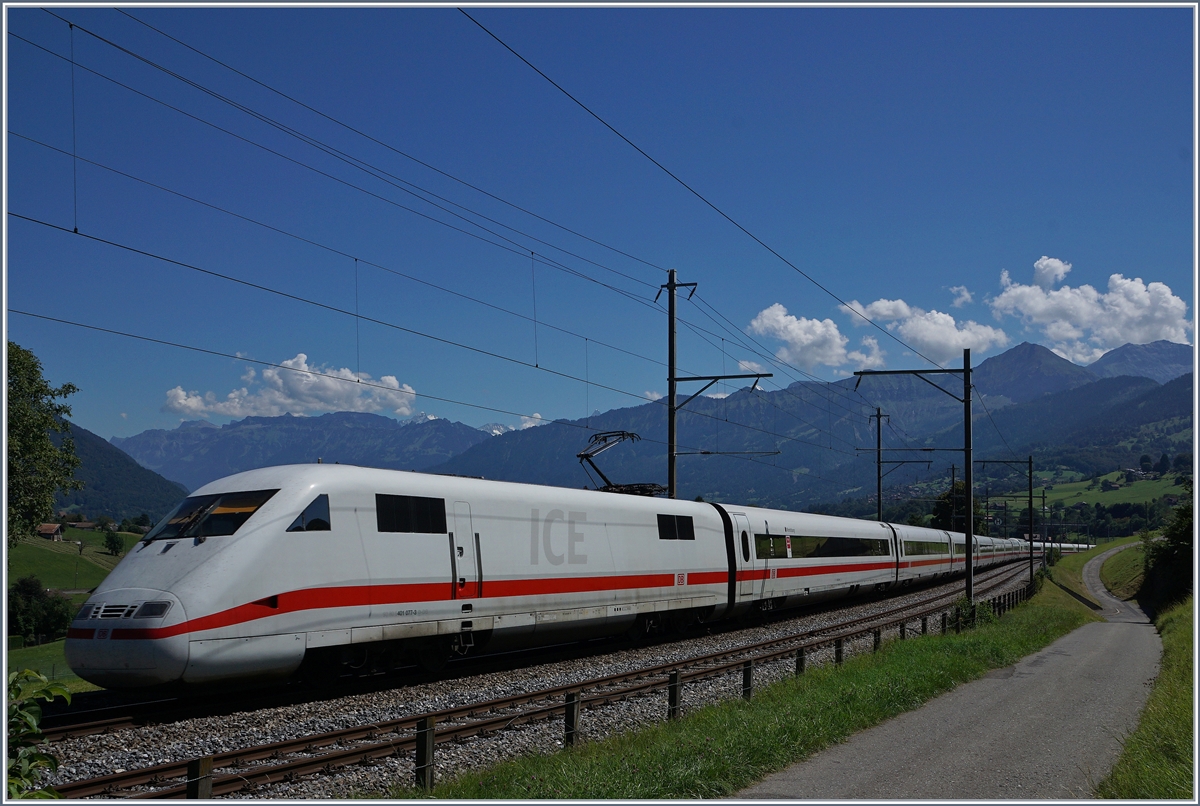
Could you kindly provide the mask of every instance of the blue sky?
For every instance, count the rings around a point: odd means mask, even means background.
[[[775,372],[768,389],[811,376],[831,381],[861,368],[929,367],[918,354],[955,366],[968,346],[975,362],[1029,340],[1083,364],[1126,342],[1194,339],[1194,22],[1192,8],[474,9],[470,14],[611,125],[792,264],[790,268],[619,139],[455,9],[133,9],[130,13],[179,43],[110,8],[7,8],[7,212],[6,221],[7,338],[35,351],[52,383],[75,382],[74,421],[107,439],[203,417],[219,423],[247,416],[353,409],[403,417],[420,411],[472,424],[520,424],[639,404],[666,391],[666,304],[652,302],[668,267],[699,286],[696,300],[680,304],[681,373]],[[219,353],[214,355],[16,314],[23,311]],[[180,41],[324,114],[320,116],[181,45]],[[437,194],[463,220],[412,195]],[[272,367],[309,368],[351,383]]]

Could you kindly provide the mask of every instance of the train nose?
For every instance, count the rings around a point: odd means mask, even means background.
[[[177,597],[165,591],[141,588],[118,588],[95,594],[84,605],[74,619],[68,632],[64,650],[67,662],[75,673],[85,680],[106,688],[125,688],[170,683],[180,679],[187,664],[189,651],[188,636],[180,629],[187,619],[184,609]]]

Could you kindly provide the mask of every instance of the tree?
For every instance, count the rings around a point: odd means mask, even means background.
[[[54,497],[58,490],[81,489],[82,483],[72,477],[79,464],[69,432],[69,424],[64,418],[71,414],[70,406],[55,401],[79,391],[70,382],[58,388],[51,387],[43,377],[41,363],[33,353],[9,340],[7,354],[8,479],[7,538],[10,549],[19,539],[32,535],[39,523],[48,521],[53,514]],[[61,444],[57,448],[51,438],[51,432],[62,434]]]
[[[35,576],[26,576],[13,583],[8,592],[7,626],[9,635],[36,636],[40,635],[57,636],[65,632],[73,616],[72,604],[67,597],[46,591]]]
[[[957,532],[965,532],[966,524],[964,514],[966,483],[961,480],[956,480],[952,489],[941,494],[935,502],[931,525],[934,528]],[[983,499],[978,496],[973,496],[974,523],[973,534],[979,536],[988,534],[983,508]]]
[[[1153,468],[1153,461],[1148,454],[1142,454],[1139,459],[1139,463],[1140,469],[1144,472],[1150,472]]]
[[[1161,474],[1165,474],[1169,472],[1171,468],[1171,461],[1168,455],[1164,452],[1161,457],[1155,468],[1156,471]]]
[[[26,576],[16,581],[8,591],[7,625],[9,635],[35,636],[42,635],[54,637],[66,632],[73,615],[72,604],[67,597],[47,592],[35,576]]]
[[[110,529],[105,529],[104,544],[107,551],[114,556],[118,556],[124,549],[124,541],[118,534]]]
[[[1143,585],[1159,603],[1168,603],[1182,598],[1193,590],[1193,554],[1194,550],[1193,521],[1194,500],[1193,485],[1190,479],[1185,484],[1186,494],[1174,511],[1171,522],[1163,529],[1161,539],[1143,539],[1145,555],[1145,581]]]

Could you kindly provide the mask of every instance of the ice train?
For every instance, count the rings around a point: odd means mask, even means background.
[[[964,535],[933,529],[775,510],[328,464],[267,467],[219,479],[195,491],[133,548],[89,598],[71,624],[65,646],[67,661],[79,676],[105,688],[197,684],[290,676],[300,668],[388,668],[416,660],[435,668],[453,653],[678,627],[959,573],[965,569]],[[974,559],[979,568],[1028,556],[1025,541],[978,537]]]

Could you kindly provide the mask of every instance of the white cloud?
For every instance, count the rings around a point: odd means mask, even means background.
[[[773,337],[785,342],[775,355],[784,362],[810,370],[818,365],[837,367],[850,363],[855,364],[860,369],[882,367],[884,354],[875,339],[869,336],[862,338],[863,351],[847,351],[848,338],[840,333],[838,326],[831,319],[819,320],[793,316],[780,304],[776,303],[759,313],[750,324],[749,328],[754,334]],[[850,304],[857,307],[857,301]]]
[[[914,309],[902,300],[894,300],[880,299],[865,306],[854,300],[840,307],[842,311],[851,314],[852,323],[856,326],[864,326],[869,323],[864,320],[877,321],[889,321],[906,318],[911,315]]]
[[[1195,324],[1186,318],[1187,304],[1162,282],[1145,283],[1139,278],[1128,279],[1121,274],[1110,275],[1106,294],[1089,285],[1052,289],[1042,283],[1049,278],[1063,278],[1071,265],[1055,259],[1044,257],[1035,264],[1034,284],[1028,285],[1014,283],[1006,270],[1001,273],[1002,293],[988,302],[998,320],[1007,315],[1019,318],[1026,326],[1039,330],[1051,343],[1054,352],[1077,363],[1089,364],[1111,349],[1127,343],[1141,344],[1159,340],[1188,343]],[[1053,264],[1066,270],[1046,268]]]
[[[651,401],[657,401],[663,398],[665,396],[661,393],[653,390],[649,390],[643,393],[647,399]]]
[[[252,369],[241,377],[246,385],[219,398],[212,392],[185,391],[181,385],[167,391],[163,410],[195,417],[213,414],[228,417],[298,415],[319,412],[346,411],[375,412],[387,409],[400,416],[411,416],[414,391],[408,384],[401,385],[395,377],[388,375],[375,380],[368,373],[356,373],[346,368],[334,369],[318,365],[309,365],[307,354],[301,353],[280,363],[284,369],[274,367],[263,369],[258,379]]]
[[[782,361],[809,370],[818,365],[837,366],[846,363],[846,344],[848,339],[841,334],[836,324],[830,319],[820,320],[791,316],[783,305],[777,303],[760,312],[751,322],[748,328],[755,334],[777,338],[785,343],[776,354]]]
[[[539,413],[535,412],[532,416],[522,416],[520,428],[522,430],[546,424],[550,421],[544,419]]]
[[[738,366],[742,373],[765,373],[766,369],[764,366],[754,361],[746,360],[738,360]]]
[[[916,351],[941,364],[960,356],[965,348],[983,352],[991,348],[1005,346],[1010,340],[1003,330],[967,320],[959,324],[952,315],[936,311],[925,311],[900,300],[881,299],[864,306],[855,299],[841,307],[843,311],[851,315],[856,324],[862,324],[862,319],[852,313],[857,312],[874,321],[886,322],[885,327]],[[862,363],[861,368],[876,368],[882,365],[881,354],[872,338],[873,351],[869,348],[866,354],[858,353],[860,362],[871,361],[876,363]]]
[[[968,320],[958,324],[952,315],[935,311],[926,312],[915,310],[913,315],[903,320],[896,328],[897,333],[905,342],[924,355],[941,364],[961,356],[965,348],[982,353],[994,347],[1002,347],[1008,344],[1010,338],[1002,330]]]
[[[1034,284],[1047,290],[1062,281],[1071,269],[1071,264],[1056,258],[1051,258],[1043,255],[1034,265]]]
[[[884,356],[886,355],[879,347],[877,340],[869,335],[862,339],[863,351],[852,351],[847,354],[847,358],[856,365],[856,369],[879,369],[885,365]]]
[[[960,308],[965,305],[973,302],[973,297],[970,291],[964,286],[954,286],[949,289],[955,295],[955,299],[951,303],[953,307]]]

